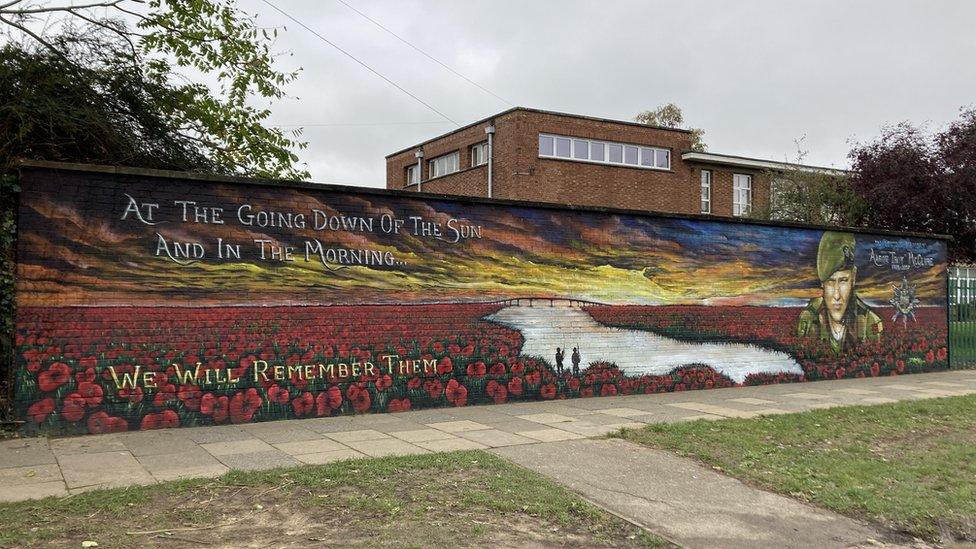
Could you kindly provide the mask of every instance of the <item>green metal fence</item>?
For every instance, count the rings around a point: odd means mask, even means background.
[[[949,338],[950,368],[969,368],[976,367],[976,267],[958,266],[952,266],[949,273]]]

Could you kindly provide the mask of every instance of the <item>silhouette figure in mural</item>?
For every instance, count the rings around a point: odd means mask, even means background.
[[[798,322],[797,335],[801,337],[818,338],[828,342],[834,352],[839,352],[859,341],[879,339],[883,330],[883,322],[856,293],[855,286],[857,271],[855,256],[856,242],[853,234],[827,231],[823,234],[818,247],[817,262],[817,273],[823,290],[822,296],[812,299],[801,313]]]
[[[555,357],[557,369],[557,373],[561,376],[563,372],[563,368],[564,352],[561,348],[557,347]]]
[[[581,358],[578,348],[574,347],[571,359],[573,367],[573,375],[578,377],[579,373],[579,366]]]

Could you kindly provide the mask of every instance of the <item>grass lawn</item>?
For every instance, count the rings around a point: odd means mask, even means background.
[[[355,460],[326,465],[255,472],[231,472],[217,479],[177,481],[152,486],[95,491],[72,496],[0,505],[0,546],[82,546],[83,541],[96,541],[99,548],[146,546],[175,547],[242,547],[367,546],[428,547],[501,545],[647,547],[671,547],[663,541],[587,503],[553,482],[487,453],[477,451],[390,458]]]
[[[653,425],[615,435],[628,440],[690,456],[758,486],[803,499],[844,514],[863,518],[926,540],[976,540],[976,395],[870,406],[834,408],[802,413],[755,418]]]

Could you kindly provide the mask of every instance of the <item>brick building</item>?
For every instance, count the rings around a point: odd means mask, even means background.
[[[686,130],[516,107],[405,149],[387,156],[387,188],[437,193],[681,213],[732,216],[745,215],[770,201],[770,173],[789,168],[844,173],[838,170],[727,155],[692,151],[692,133]]]

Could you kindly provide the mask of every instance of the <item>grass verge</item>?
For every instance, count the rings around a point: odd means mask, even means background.
[[[477,451],[348,461],[333,464],[254,472],[230,472],[217,479],[177,481],[152,486],[93,491],[72,496],[0,505],[3,526],[0,530],[0,546],[80,546],[83,541],[96,541],[99,547],[161,546],[168,547],[314,546],[421,547],[503,545],[645,547],[670,547],[669,543],[591,505],[557,484],[488,453]]]
[[[890,528],[929,540],[976,540],[976,395],[869,406],[833,408],[808,412],[755,418],[653,425],[615,435],[640,444],[669,450],[694,458],[761,487],[805,500],[841,513],[873,521]]]

